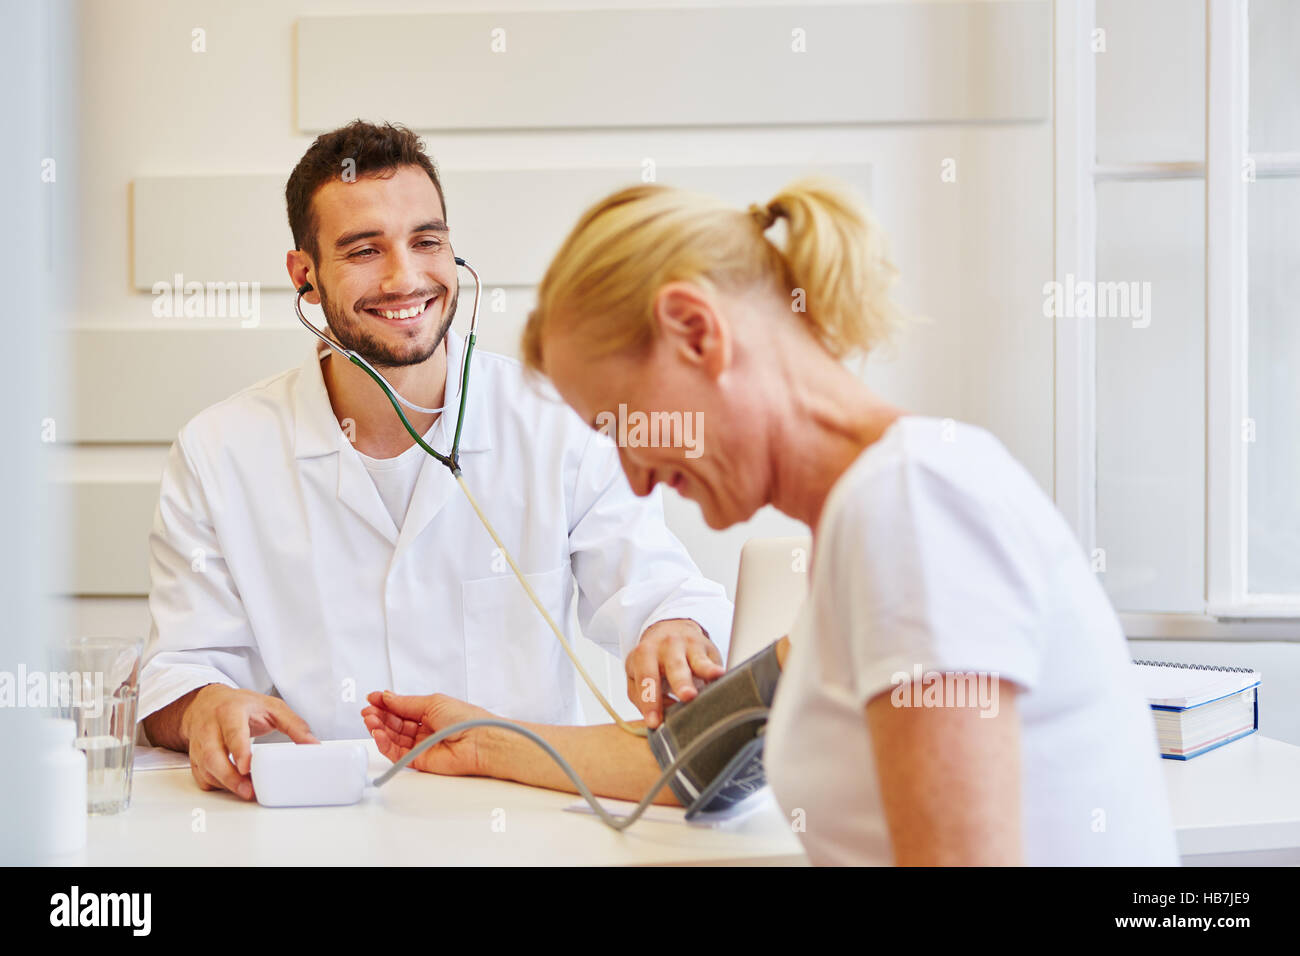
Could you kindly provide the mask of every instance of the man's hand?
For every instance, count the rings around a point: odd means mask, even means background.
[[[386,690],[367,694],[369,705],[361,711],[364,722],[382,754],[396,763],[421,741],[447,727],[469,720],[495,717],[489,711],[443,694],[423,696],[402,696]],[[482,735],[487,727],[462,732],[421,753],[411,765],[420,771],[448,775],[486,775],[479,747]]]
[[[298,744],[318,744],[306,722],[278,698],[219,684],[208,684],[196,692],[181,718],[181,737],[187,742],[192,776],[203,790],[225,789],[246,800],[255,799],[251,778],[251,739],[279,729]]]
[[[647,727],[654,729],[662,722],[666,694],[670,691],[680,701],[685,702],[693,699],[704,686],[725,673],[721,654],[695,621],[688,619],[670,619],[657,622],[644,631],[637,646],[628,656],[625,665],[629,698],[644,716]]]

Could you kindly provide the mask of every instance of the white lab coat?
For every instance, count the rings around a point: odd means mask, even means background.
[[[303,366],[259,383],[201,412],[182,429],[169,455],[150,539],[151,630],[141,677],[140,718],[210,681],[280,695],[321,739],[366,736],[359,712],[369,691],[390,688],[401,694],[447,693],[516,720],[581,724],[576,671],[499,553],[446,467],[426,456],[400,532],[331,409],[316,349]],[[722,587],[706,579],[665,524],[659,492],[640,499],[630,491],[611,440],[590,430],[569,408],[527,380],[519,363],[503,356],[475,351],[460,453],[465,480],[556,622],[566,628],[576,580],[581,632],[622,659],[656,620],[684,617],[696,620],[725,654],[732,610]],[[442,452],[450,448],[463,340],[448,332],[448,413],[439,418],[431,445]]]

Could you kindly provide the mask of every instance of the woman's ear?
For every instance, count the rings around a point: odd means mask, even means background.
[[[662,287],[655,297],[654,316],[660,335],[671,350],[689,364],[697,365],[713,378],[718,376],[730,365],[732,341],[730,329],[719,311],[717,298],[699,286],[686,282],[673,282]]]

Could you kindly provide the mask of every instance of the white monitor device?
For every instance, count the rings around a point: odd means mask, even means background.
[[[807,594],[812,542],[809,536],[750,539],[743,547],[740,559],[733,622],[727,664],[728,670],[788,633]]]

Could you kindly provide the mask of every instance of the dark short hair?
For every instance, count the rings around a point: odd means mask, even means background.
[[[446,204],[436,166],[426,153],[419,137],[405,126],[388,123],[376,125],[358,119],[347,125],[319,136],[308,149],[289,177],[285,192],[289,223],[296,248],[308,253],[314,261],[319,261],[318,224],[312,201],[317,190],[346,171],[358,177],[365,175],[391,176],[402,166],[417,166],[425,170],[438,192],[446,218]]]

